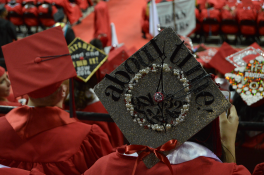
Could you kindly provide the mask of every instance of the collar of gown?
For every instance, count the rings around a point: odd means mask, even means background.
[[[69,113],[57,107],[35,107],[23,106],[14,109],[8,113],[5,117],[6,117],[6,119],[19,136],[24,139],[27,139],[38,134],[39,133],[61,126],[69,124],[77,121],[76,119],[72,118],[69,117]]]
[[[172,165],[183,163],[194,159],[202,156],[214,159],[219,162],[222,162],[212,151],[205,147],[201,145],[194,142],[185,141],[179,148],[173,150],[171,153],[166,156]],[[126,156],[138,157],[138,154],[136,153],[132,153],[134,154],[123,154]]]

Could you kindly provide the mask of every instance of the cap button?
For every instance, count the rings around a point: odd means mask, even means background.
[[[35,63],[39,63],[43,60],[39,57],[36,57],[34,61]]]

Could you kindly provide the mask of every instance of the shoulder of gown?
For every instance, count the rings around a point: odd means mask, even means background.
[[[5,117],[0,117],[0,133],[5,133],[3,137],[0,137],[0,164],[11,167],[29,170],[35,168],[46,174],[54,174],[58,175],[63,174],[72,174],[70,175],[80,174],[92,166],[97,159],[112,152],[112,147],[106,134],[96,125],[88,125],[80,122],[76,122],[61,126],[48,130],[42,132],[28,139],[22,139],[9,124]]]
[[[238,165],[234,163],[222,163],[215,160],[211,158],[205,157],[200,157],[180,164],[172,165],[173,173],[176,174],[187,175],[191,174],[202,175],[212,175],[210,174],[219,175],[250,175],[250,173],[244,166]],[[127,156],[117,153],[112,153],[108,155],[101,158],[89,169],[83,175],[92,175],[96,174],[105,175],[109,175],[109,172],[116,175],[131,174],[133,171],[134,165],[137,158],[135,157]],[[170,174],[170,170],[165,164],[160,162],[156,164],[156,165],[149,169],[145,166],[142,160],[138,165],[136,169],[136,175],[144,175],[149,174],[153,175],[166,174]]]

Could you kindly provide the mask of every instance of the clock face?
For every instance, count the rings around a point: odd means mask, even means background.
[[[141,127],[155,131],[160,132],[165,132],[169,131],[173,127],[175,127],[179,124],[184,121],[187,116],[189,110],[191,97],[190,84],[188,80],[181,69],[172,69],[169,65],[165,63],[161,60],[161,64],[153,64],[140,70],[135,75],[130,81],[128,85],[127,91],[125,95],[125,104],[128,112],[130,113],[131,119]],[[141,91],[148,86],[149,81],[157,86],[152,89],[149,89],[149,91]],[[177,88],[173,85],[175,84]]]
[[[145,145],[156,148],[172,139],[177,139],[177,146],[179,146],[195,134],[229,108],[230,104],[215,84],[197,61],[172,29],[168,28],[163,30],[158,36],[154,38],[129,58],[110,74],[107,74],[103,80],[95,86],[95,92],[111,116],[122,132],[131,144]],[[146,165],[153,164],[153,162],[145,163]]]

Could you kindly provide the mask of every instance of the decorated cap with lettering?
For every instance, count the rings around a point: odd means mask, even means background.
[[[65,80],[76,76],[76,73],[72,63],[72,61],[67,44],[62,31],[61,27],[56,27],[49,29],[27,37],[23,39],[13,42],[2,47],[3,52],[7,68],[14,93],[15,98],[16,97],[27,94],[31,97],[36,98],[41,98],[50,95],[57,90],[61,83]]]
[[[74,66],[77,74],[78,79],[79,78],[85,82],[87,82],[107,59],[107,55],[104,52],[90,44],[85,42],[79,38],[75,38],[68,46],[69,48],[73,63]]]
[[[95,86],[95,92],[113,119],[131,144],[136,145],[145,145],[149,147],[155,148],[159,147],[161,152],[166,155],[170,151],[164,151],[161,146],[171,140],[177,140],[176,148],[178,147],[229,108],[230,104],[212,80],[210,74],[207,74],[177,35],[171,28],[167,28],[140,49],[117,68],[110,74],[106,74],[105,78]],[[152,153],[143,159],[147,167],[149,168],[159,161]]]
[[[250,46],[240,51],[226,57],[227,62],[228,61],[236,67],[245,67],[249,61],[254,59],[258,56],[263,55],[264,53],[263,51],[257,48],[252,47],[254,46]]]
[[[232,86],[236,91],[236,92],[240,94],[241,98],[245,101],[248,106],[258,106],[260,101],[263,101],[264,93],[264,83],[263,79],[264,75],[264,68],[263,63],[264,65],[264,60],[263,56],[258,56],[253,60],[249,61],[247,65],[240,67],[235,68],[231,73],[229,73],[225,74],[227,80],[229,80],[229,81]]]

